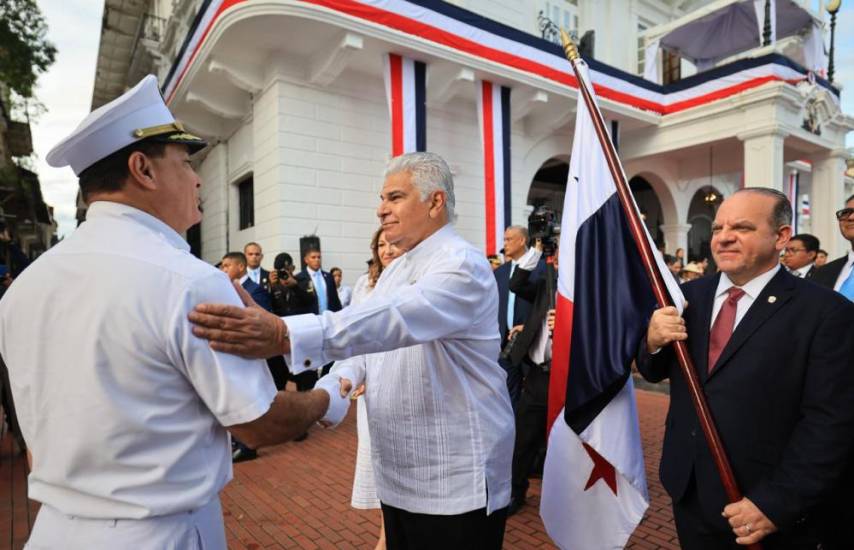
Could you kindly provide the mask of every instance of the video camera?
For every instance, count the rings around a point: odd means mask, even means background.
[[[547,206],[542,205],[536,207],[530,215],[528,219],[528,231],[531,239],[538,239],[542,242],[543,255],[547,257],[554,256],[558,243],[560,227],[557,221],[555,212]]]

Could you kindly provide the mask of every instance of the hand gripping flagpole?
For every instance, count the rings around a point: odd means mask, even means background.
[[[652,283],[653,290],[660,308],[674,305],[662,277],[630,194],[625,175],[611,140],[606,131],[603,117],[576,65],[580,57],[576,47],[567,33],[561,28],[560,34],[565,54],[571,65],[578,81],[578,88],[590,114],[611,175],[613,177],[620,201],[628,222],[632,236],[640,253],[643,265]],[[717,430],[684,341],[675,341],[673,343],[680,368],[687,382],[692,401],[729,501],[733,503],[742,500],[742,494],[738,487],[729,461]],[[756,543],[746,547],[753,550],[761,550],[761,545]]]

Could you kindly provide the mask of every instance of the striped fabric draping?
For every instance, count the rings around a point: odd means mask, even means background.
[[[796,234],[799,232],[799,216],[801,208],[801,205],[799,197],[799,171],[793,171],[789,174],[787,194],[791,204],[792,210],[792,223],[793,233]]]
[[[426,150],[425,98],[426,92],[426,64],[389,52],[384,58],[384,78],[391,120],[392,152],[393,157],[406,153]]]
[[[510,175],[511,162],[510,151],[510,88],[494,84],[485,80],[479,80],[477,84],[477,103],[483,150],[485,213],[485,247],[487,256],[497,254],[502,247],[504,229],[511,224]]]
[[[414,36],[443,48],[577,89],[578,84],[559,46],[528,33],[501,24],[449,3],[438,0],[301,0],[302,3],[354,18],[361,23],[384,28]],[[773,53],[756,58],[743,59],[663,86],[594,60],[589,61],[592,84],[599,97],[640,109],[666,115],[717,101],[773,81],[783,81],[795,84],[807,78],[808,70],[780,54]],[[163,92],[168,104],[172,101],[177,87],[185,77],[213,27],[223,13],[248,0],[203,0],[199,11],[163,84]],[[823,78],[816,78],[817,84],[830,92],[830,99],[838,102],[839,91]]]

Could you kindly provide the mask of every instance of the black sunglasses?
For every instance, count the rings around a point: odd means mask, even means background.
[[[837,220],[842,221],[850,217],[854,212],[854,208],[846,208],[839,210],[835,213]]]

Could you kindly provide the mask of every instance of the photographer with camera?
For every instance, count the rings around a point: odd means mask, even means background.
[[[515,514],[524,504],[527,490],[529,485],[528,476],[545,441],[549,378],[552,344],[551,334],[554,327],[554,313],[559,227],[555,224],[555,213],[546,207],[538,207],[529,218],[529,233],[537,242],[537,246],[530,249],[521,257],[509,285],[512,292],[532,303],[526,322],[513,327],[511,333],[512,347],[506,355],[508,361],[523,372],[522,392],[515,413],[516,431],[512,469],[511,503],[507,514]],[[545,273],[534,281],[531,275],[544,256],[546,265]]]
[[[283,252],[277,255],[274,260],[274,269],[268,274],[273,313],[281,317],[301,313],[311,306],[312,295],[308,290],[308,284],[299,281],[294,275],[295,266],[291,255]],[[293,378],[300,391],[304,390],[298,378],[290,376],[288,367],[282,355],[268,359],[269,366],[274,373],[274,380],[283,390],[288,378]],[[280,373],[278,377],[276,372]]]
[[[269,273],[269,284],[272,301],[272,311],[279,316],[286,316],[300,313],[310,306],[312,297],[305,284],[300,284],[294,276],[294,263],[290,254],[284,252],[277,255],[274,260],[274,270]]]
[[[309,283],[296,278],[294,274],[295,266],[291,255],[284,252],[277,255],[274,260],[274,268],[268,275],[268,279],[273,313],[281,317],[299,314],[304,312],[312,307],[313,295],[309,290]],[[292,375],[283,355],[278,355],[267,359],[268,365],[273,375],[277,388],[284,390],[288,379],[294,380],[298,391],[307,391],[312,389],[317,378],[316,374],[311,371],[297,375]],[[294,439],[298,442],[303,440],[308,436],[307,432]]]

